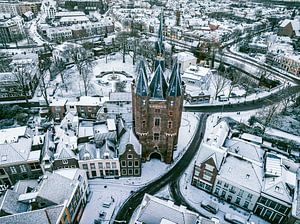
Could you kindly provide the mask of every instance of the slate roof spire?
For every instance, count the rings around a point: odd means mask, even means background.
[[[146,71],[145,65],[143,61],[144,60],[141,60],[138,65],[137,77],[136,90],[136,94],[140,96],[147,96],[148,94],[148,83]]]
[[[168,88],[168,85],[165,79],[161,65],[159,64],[155,71],[149,87],[150,97],[156,99],[165,99],[166,95],[166,92]]]
[[[167,95],[170,96],[175,96],[173,97],[181,96],[182,94],[181,84],[180,71],[180,67],[178,63],[174,63],[174,64],[170,78],[169,85],[167,92]]]

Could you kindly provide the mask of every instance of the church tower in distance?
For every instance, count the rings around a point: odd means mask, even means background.
[[[157,43],[156,41],[156,53],[154,74],[152,76],[152,81],[148,80],[147,72],[143,60],[140,61],[137,68],[137,75],[132,84],[132,98],[134,131],[139,140],[142,145],[142,160],[146,161],[152,158],[159,158],[166,163],[171,163],[173,159],[173,152],[178,140],[178,134],[180,126],[183,105],[184,91],[184,85],[181,79],[179,65],[174,63],[168,83],[166,80],[164,74],[165,61],[164,60],[163,27],[163,17],[161,13],[160,18],[160,24]]]

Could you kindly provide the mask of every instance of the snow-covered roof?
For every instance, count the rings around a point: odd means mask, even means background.
[[[226,138],[227,138],[229,131],[229,127],[226,121],[222,120],[224,121],[219,122],[216,126],[214,126],[206,140],[206,144],[213,145],[217,147],[219,147],[223,146],[224,143]]]
[[[218,175],[223,179],[226,179],[226,182],[230,182],[235,183],[234,186],[241,186],[251,191],[257,192],[259,194],[261,191],[262,187],[263,173],[263,169],[262,165],[258,165],[249,161],[238,158],[234,156],[229,155],[226,159],[226,162],[223,163],[220,170]]]
[[[131,102],[132,100],[132,96],[130,92],[111,92],[109,95],[109,101],[115,101],[120,102],[118,101],[125,102]]]
[[[241,136],[241,139],[243,139],[247,141],[256,143],[261,144],[262,144],[262,137],[261,137],[247,133],[243,133]]]
[[[50,106],[54,107],[58,106],[56,107],[60,106],[59,107],[65,106],[65,105],[67,101],[67,99],[54,99],[50,104],[49,106],[52,107]]]
[[[61,19],[59,21],[62,23],[75,22],[73,23],[78,22],[86,22],[90,20],[85,16],[68,16],[66,17],[61,17]]]
[[[168,220],[168,223],[172,222],[175,223],[196,223],[199,216],[197,213],[190,211],[184,206],[179,206],[175,205],[173,201],[168,201],[157,198],[148,194],[145,194],[138,213],[135,223],[161,223],[162,219]]]
[[[211,158],[212,158],[215,164],[217,169],[219,170],[226,155],[226,150],[222,148],[217,147],[213,145],[209,145],[205,143],[201,143],[199,151],[198,156],[195,163],[197,165],[199,165]]]
[[[26,126],[22,126],[22,127],[11,128],[5,129],[1,129],[0,132],[0,144],[12,143],[16,143],[18,141],[19,137],[24,136],[26,135],[26,131],[27,127]]]
[[[83,176],[85,175],[85,171],[81,169],[75,168],[69,168],[67,169],[63,169],[55,170],[54,173],[56,173],[71,180],[77,180],[79,175]]]
[[[17,214],[0,217],[0,223],[3,224],[12,224],[10,223],[19,224],[29,223],[42,224],[50,224],[55,223],[58,221],[61,214],[64,211],[65,205],[63,204],[60,205],[52,206],[42,209],[40,209],[28,212],[17,213]]]
[[[280,200],[280,202],[285,202],[289,204],[293,203],[293,193],[296,187],[296,174],[288,170],[283,166],[281,172],[282,172],[281,176],[277,177],[269,177],[265,178],[264,185],[262,192],[265,194],[272,196],[272,197]]]
[[[231,139],[227,139],[224,146],[225,147],[228,149],[228,152],[239,157],[239,156],[249,160],[253,162],[257,162],[257,164],[262,164],[263,161],[264,151],[260,146],[237,138],[233,138]]]
[[[81,106],[100,106],[101,104],[101,98],[99,97],[84,96],[83,95],[77,103],[76,101],[76,105]]]
[[[210,69],[208,68],[203,67],[199,66],[198,66],[193,65],[189,66],[182,76],[183,80],[184,78],[196,80],[200,80],[209,75],[210,73]]]
[[[46,173],[48,174],[44,175],[41,183],[38,187],[38,197],[45,199],[57,204],[63,204],[65,200],[69,200],[78,183],[78,180],[74,181],[70,179],[56,173]]]
[[[32,139],[30,138],[21,137],[17,142],[5,144],[1,144],[0,147],[0,163],[1,165],[5,164],[16,163],[27,161],[29,157],[31,152],[30,153],[32,143]]]
[[[115,119],[107,119],[107,125],[108,131],[116,131],[116,128]]]
[[[268,153],[266,157],[265,168],[265,175],[268,176],[275,176],[280,177],[282,174],[282,162],[281,158],[276,155],[272,153]]]
[[[192,60],[196,60],[196,58],[192,53],[188,52],[181,52],[176,54],[175,53],[174,57],[177,57],[178,62],[188,61]]]
[[[63,12],[56,12],[55,17],[68,17],[81,16],[85,16],[85,13],[81,11],[65,11],[67,12],[61,11]]]
[[[18,199],[20,195],[21,194],[12,190],[8,189],[5,193],[3,197],[0,198],[0,211],[9,214],[15,214],[23,212],[26,212],[29,206],[28,204],[25,204],[18,201]],[[0,221],[2,224],[1,220],[0,218]]]
[[[126,148],[127,143],[128,144],[132,144],[136,153],[139,155],[141,155],[142,151],[142,146],[137,138],[134,133],[133,129],[131,128],[132,129],[128,130],[125,132],[120,140],[119,147],[119,153],[120,155],[124,153]]]

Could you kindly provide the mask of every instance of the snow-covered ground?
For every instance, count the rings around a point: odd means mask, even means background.
[[[128,55],[126,55],[126,61],[124,64],[122,61],[122,55],[119,53],[110,56],[109,56],[106,64],[106,57],[93,61],[93,67],[91,76],[90,87],[88,91],[88,95],[93,95],[108,96],[110,92],[114,91],[115,87],[115,83],[118,81],[126,81],[126,86],[125,91],[130,91],[130,85],[132,78],[127,78],[123,75],[117,73],[123,71],[134,77],[134,71],[135,67],[132,62],[132,58]],[[51,83],[59,83],[59,86],[54,96],[60,98],[65,97],[63,98],[72,99],[84,95],[83,81],[80,78],[76,67],[75,65],[70,68],[65,70],[63,76],[64,76],[65,84],[62,83],[61,77],[59,74]],[[95,77],[101,73],[108,71],[115,72],[115,74],[110,74],[106,75],[102,78],[97,78]],[[53,91],[53,88],[48,90],[49,92]]]
[[[161,162],[157,159],[153,159],[147,162],[142,164],[142,173],[141,177],[135,177],[115,179],[97,179],[89,180],[92,194],[90,202],[87,205],[84,211],[80,224],[93,223],[94,219],[98,218],[100,210],[106,212],[106,219],[110,220],[113,214],[115,214],[122,204],[127,199],[131,192],[136,190],[148,183],[158,178],[167,172],[183,154],[191,140],[196,130],[198,118],[194,113],[184,112],[182,116],[181,126],[179,132],[179,136],[177,148],[173,156],[175,162],[169,165]],[[116,201],[108,208],[104,208],[102,205],[103,202],[112,201],[112,197]],[[168,197],[168,189],[166,188],[158,194],[161,197]]]

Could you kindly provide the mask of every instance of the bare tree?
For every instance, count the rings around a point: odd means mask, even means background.
[[[13,68],[12,73],[16,81],[17,86],[25,99],[27,106],[29,106],[28,96],[32,94],[32,89],[30,85],[31,78],[29,72],[28,74],[29,68],[28,70],[28,65],[24,64],[12,64]]]
[[[240,83],[241,78],[241,74],[239,73],[234,69],[230,67],[226,69],[225,77],[226,77],[230,80],[229,83],[229,91],[228,96],[229,98],[232,92],[234,87],[238,86]]]
[[[211,83],[214,88],[215,92],[214,99],[217,99],[218,95],[223,91],[224,91],[224,90],[229,83],[229,80],[225,77],[218,74],[213,74],[211,77]]]
[[[263,128],[263,132],[265,132],[266,129],[272,121],[274,117],[278,111],[278,108],[280,104],[274,104],[266,108],[263,112],[262,124]]]
[[[87,96],[89,87],[90,87],[90,82],[91,78],[92,68],[91,58],[90,58],[88,53],[84,48],[80,47],[73,47],[71,50],[71,55],[72,59],[74,62],[79,73],[79,78],[82,80],[84,88],[84,92],[85,96]]]
[[[51,70],[50,68],[52,63],[50,58],[48,57],[44,57],[46,58],[39,58],[39,74],[40,72],[39,81],[40,89],[43,97],[45,101],[47,106],[49,106],[49,104],[47,90],[49,87],[49,83],[46,83],[47,70],[51,75]]]

